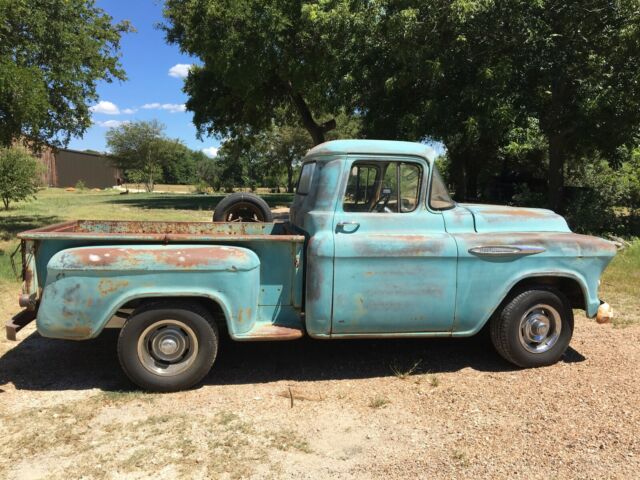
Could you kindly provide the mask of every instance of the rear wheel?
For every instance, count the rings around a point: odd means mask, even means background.
[[[147,390],[168,392],[189,388],[201,380],[207,374],[216,358],[219,337],[215,323],[210,314],[201,306],[175,302],[162,302],[145,306],[136,311],[121,330],[118,342],[118,355],[123,370],[134,383]]]
[[[492,319],[490,325],[491,339],[498,353],[508,361],[520,367],[536,367],[550,365],[557,362],[561,358],[568,346],[572,336],[574,324],[573,314],[566,298],[561,292],[541,288],[524,291],[512,297]]]

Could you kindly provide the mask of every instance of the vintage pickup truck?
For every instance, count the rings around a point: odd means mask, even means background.
[[[239,341],[300,339],[304,334],[317,339],[401,337],[462,337],[477,334],[486,324],[498,354],[519,367],[538,367],[559,361],[573,334],[573,308],[585,310],[587,315],[605,321],[610,308],[598,298],[599,277],[616,252],[613,242],[572,233],[563,218],[548,210],[453,203],[433,161],[433,149],[418,143],[365,140],[344,140],[324,143],[310,150],[304,159],[288,223],[236,223],[73,221],[21,233],[23,291],[19,303],[26,309],[6,325],[9,337],[36,316],[38,332],[45,337],[82,340],[96,337],[106,328],[121,328],[117,348],[122,367],[133,382],[148,390],[173,391],[196,385],[208,372],[216,359],[220,331]]]

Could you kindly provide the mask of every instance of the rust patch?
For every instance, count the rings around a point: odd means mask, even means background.
[[[118,290],[126,287],[129,285],[129,281],[125,280],[120,280],[102,279],[98,285],[98,289],[101,296],[105,296],[110,294]]]
[[[475,212],[471,206],[472,213],[480,215],[489,215],[504,216],[526,218],[540,219],[555,215],[545,211],[537,211],[537,210],[512,207],[490,206],[492,207],[479,209]],[[503,219],[499,218],[495,220],[501,221]],[[490,217],[485,220],[492,220]]]
[[[305,241],[303,236],[282,234],[287,232],[282,223],[249,223],[175,222],[149,221],[123,221],[81,220],[57,224],[20,233],[18,238],[25,239],[54,238],[93,238],[121,240],[160,241],[165,243],[182,241],[233,240],[248,240],[268,238],[272,241],[297,242]]]
[[[24,271],[23,274],[23,290],[26,294],[31,292],[32,283],[33,279],[33,270],[25,265]]]
[[[246,259],[248,254],[235,248],[219,248],[203,247],[201,248],[192,248],[181,250],[172,249],[168,250],[156,250],[142,251],[150,254],[157,262],[180,267],[195,267],[208,265],[213,261],[227,260],[231,258],[240,259]]]
[[[181,267],[190,267],[205,266],[213,262],[232,258],[247,259],[247,254],[235,248],[216,246],[212,247],[152,249],[140,249],[105,247],[93,247],[74,251],[64,256],[62,262],[65,268],[104,267],[118,265],[125,267],[133,267],[143,265],[145,257],[149,257],[149,261],[169,265]]]
[[[80,289],[81,288],[80,284],[77,284],[72,287],[67,289],[66,289],[63,295],[63,301],[66,303],[74,303],[76,300],[76,295]]]
[[[353,242],[353,247],[358,256],[363,257],[409,257],[436,256],[440,255],[445,246],[445,242],[434,238],[428,238],[422,235],[370,235],[368,238]]]

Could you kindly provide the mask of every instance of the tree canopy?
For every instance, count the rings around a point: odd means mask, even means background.
[[[165,28],[168,41],[179,45],[181,50],[199,58],[202,62],[190,70],[184,88],[188,94],[187,109],[194,112],[194,121],[200,132],[230,138],[249,130],[256,131],[270,128],[275,110],[287,109],[296,112],[298,121],[308,132],[314,144],[323,142],[327,132],[335,128],[335,117],[341,109],[345,78],[349,71],[342,58],[351,41],[349,17],[350,0],[336,0],[328,2],[304,1],[214,0],[167,0],[165,10],[166,23]]]
[[[604,157],[615,165],[637,140],[640,123],[640,2],[636,0],[597,0],[561,2],[553,0],[333,0],[328,1],[168,0],[165,8],[167,39],[201,60],[186,79],[187,104],[201,133],[229,137],[271,129],[277,109],[291,109],[314,143],[323,141],[340,111],[362,121],[362,137],[442,141],[446,147],[457,199],[476,199],[487,190],[486,180],[493,175],[507,179],[520,174],[526,158],[532,176],[545,171],[548,205],[561,210],[565,171],[570,163],[585,157]],[[522,138],[531,139],[530,148],[512,148]]]
[[[98,81],[124,80],[125,75],[118,58],[120,35],[133,30],[127,22],[113,23],[112,18],[94,4],[94,0],[0,0],[0,145],[10,145],[18,139],[28,141],[32,147],[45,143],[55,146],[65,146],[72,136],[81,136],[91,124],[90,107],[97,99],[96,86]]]

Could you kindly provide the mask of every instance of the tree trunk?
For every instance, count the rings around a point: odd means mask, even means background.
[[[449,153],[451,164],[450,176],[455,192],[454,196],[456,201],[465,201],[467,196],[466,187],[465,163],[464,159],[465,157],[464,153],[456,151],[456,152],[451,151]]]
[[[469,156],[465,156],[465,160],[466,186],[465,190],[466,196],[465,200],[470,200],[474,201],[478,200],[478,177],[479,171],[478,164],[479,158],[470,158]]]
[[[293,184],[293,165],[290,161],[287,165],[287,192],[289,193],[293,193],[294,189]]]
[[[310,109],[302,95],[294,91],[292,86],[289,82],[287,86],[291,100],[299,114],[304,127],[309,133],[312,139],[314,146],[325,142],[325,133],[336,128],[336,122],[334,118],[322,124],[318,124],[314,119]]]
[[[563,140],[560,134],[553,134],[549,135],[549,159],[548,182],[548,202],[550,208],[557,212],[561,212],[563,199],[564,187],[564,175],[565,153],[563,146]]]

